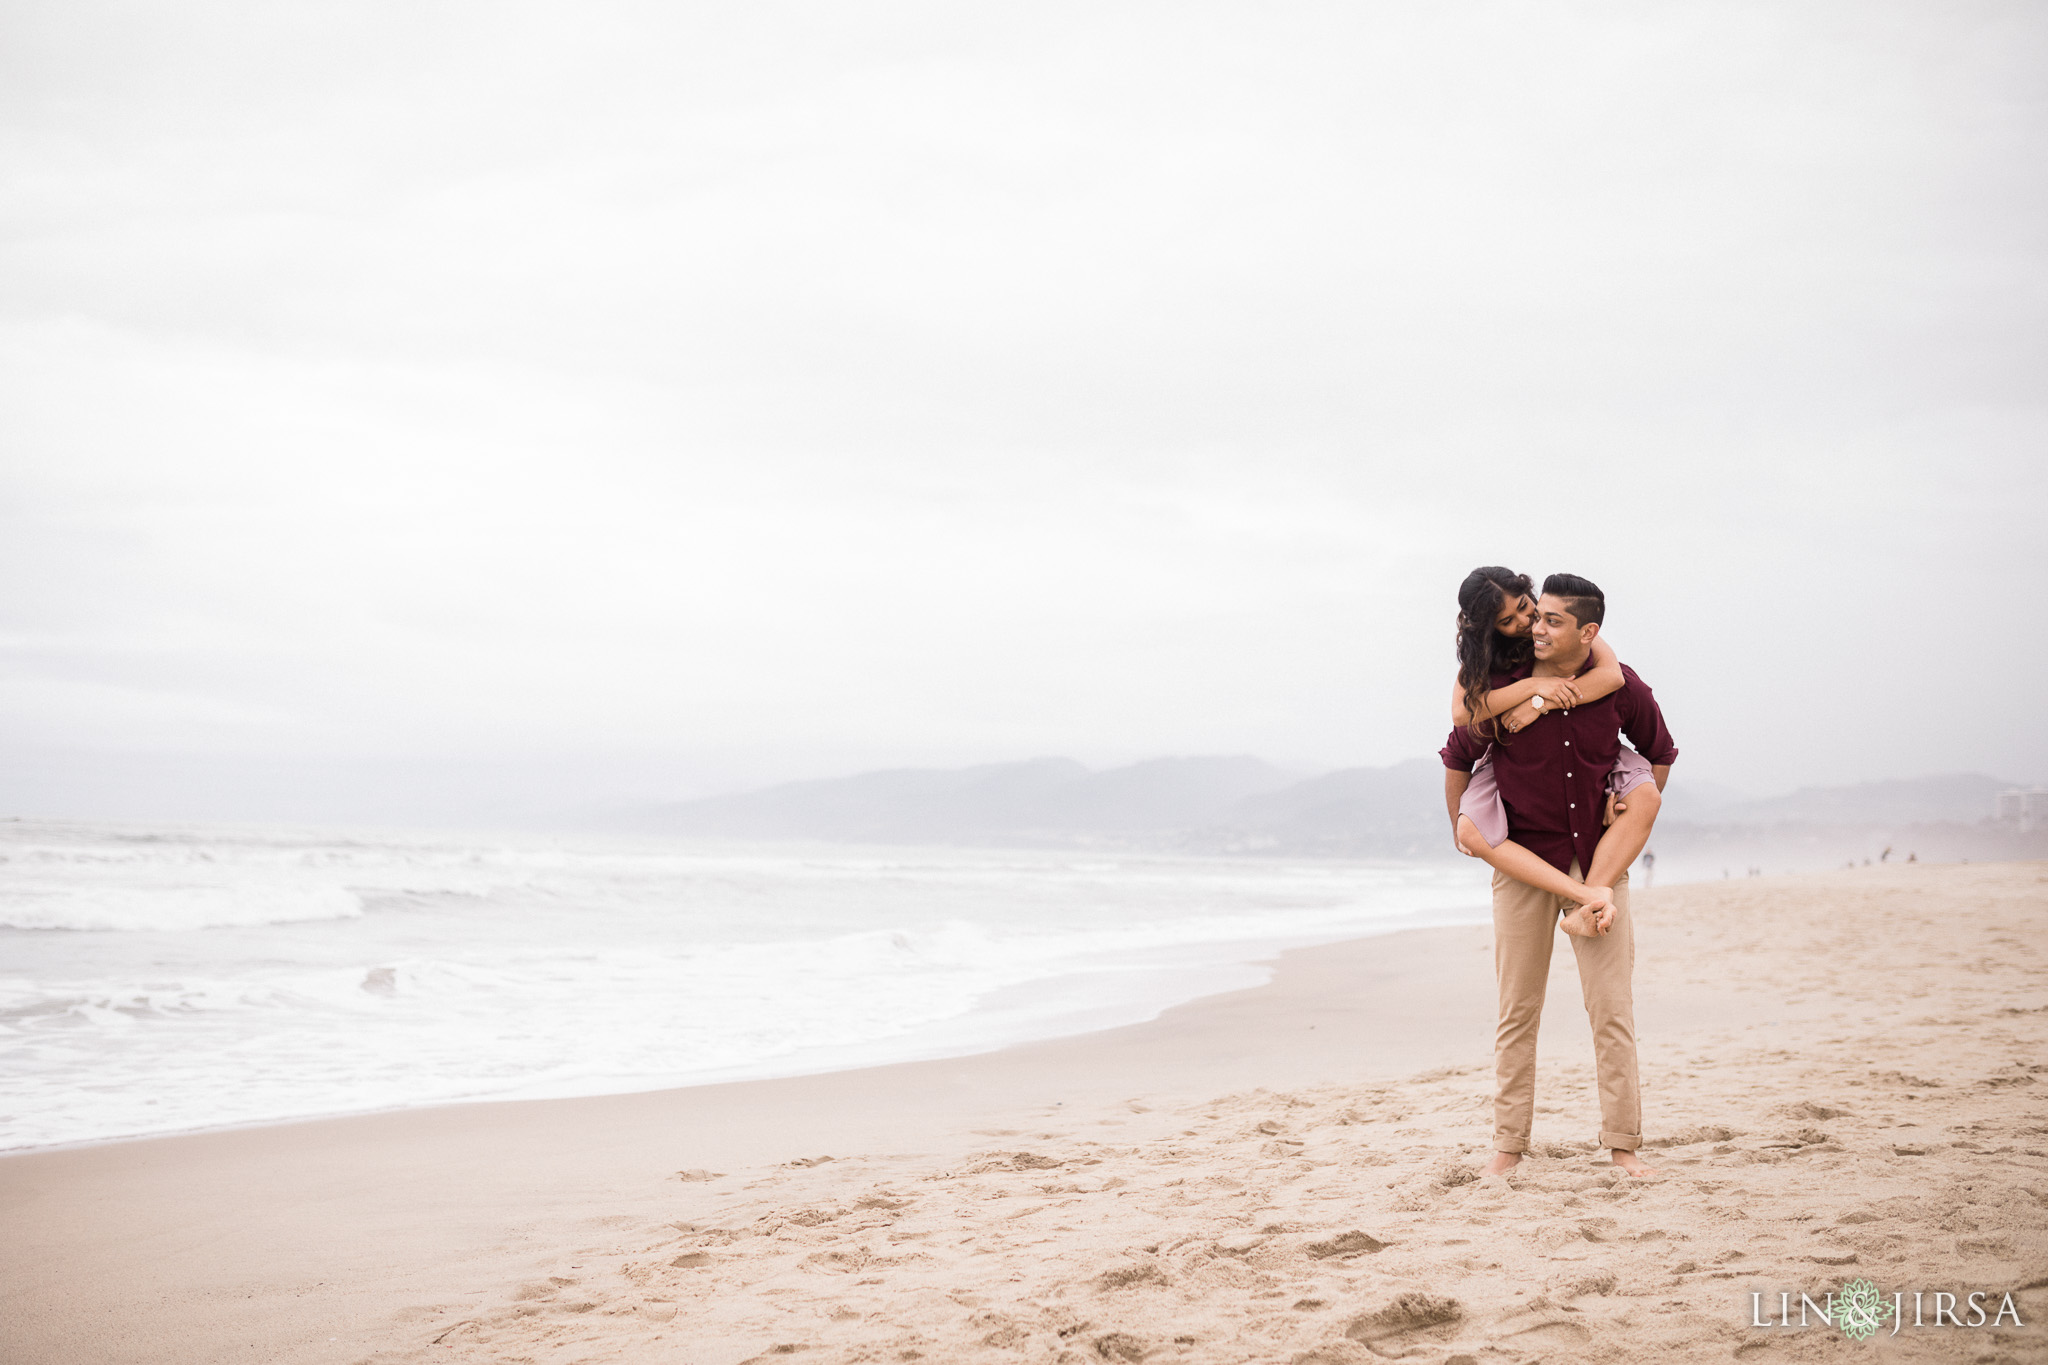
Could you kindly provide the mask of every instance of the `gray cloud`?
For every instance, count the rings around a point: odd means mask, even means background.
[[[1392,762],[1440,741],[1452,588],[1474,562],[1579,570],[1608,586],[1614,638],[1666,698],[1693,772],[1757,789],[1946,769],[2048,772],[2045,727],[2010,701],[2048,660],[2023,608],[2042,567],[2043,17],[2029,5],[1099,6],[276,6],[18,5],[1,82],[7,207],[0,317],[6,384],[0,737],[15,751],[546,763],[672,760],[680,783],[794,775],[852,762],[1253,750],[1289,762]]]

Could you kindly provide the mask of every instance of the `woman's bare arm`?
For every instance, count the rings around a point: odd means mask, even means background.
[[[1539,695],[1548,707],[1569,707],[1619,689],[1622,684],[1620,670],[1611,650],[1607,650],[1607,667],[1611,669],[1612,681],[1590,696],[1586,692],[1587,683],[1595,678],[1606,679],[1598,666],[1598,650],[1605,648],[1597,638],[1594,645],[1596,667],[1594,671],[1577,679],[1554,677],[1531,677],[1491,691],[1483,698],[1477,716],[1472,715],[1466,705],[1462,689],[1454,683],[1452,712],[1454,725],[1465,726],[1514,711]],[[1523,724],[1541,712],[1537,711],[1520,718]],[[1509,727],[1518,730],[1521,724]]]
[[[1594,667],[1574,680],[1580,702],[1589,702],[1621,690],[1625,681],[1618,658],[1614,650],[1603,638],[1596,636],[1591,645],[1591,657]]]
[[[1595,700],[1619,690],[1626,682],[1613,649],[1597,636],[1591,648],[1591,669],[1575,679],[1534,679],[1564,684],[1563,695],[1545,694],[1546,706],[1567,708]],[[1542,716],[1545,710],[1525,702],[1511,707],[1501,715],[1501,725],[1511,733],[1517,733]]]
[[[1453,724],[1459,726],[1469,725],[1505,712],[1538,694],[1542,680],[1532,678],[1523,680],[1489,692],[1483,699],[1478,714],[1474,716],[1467,707],[1462,687],[1454,683],[1452,708]]]

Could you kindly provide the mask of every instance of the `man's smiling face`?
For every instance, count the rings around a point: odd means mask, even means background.
[[[1564,599],[1547,594],[1540,599],[1531,632],[1534,656],[1540,660],[1574,660],[1587,650],[1599,627],[1595,625],[1581,626]]]

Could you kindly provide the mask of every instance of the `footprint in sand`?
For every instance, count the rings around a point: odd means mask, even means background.
[[[1166,1273],[1156,1264],[1147,1262],[1115,1267],[1096,1276],[1093,1284],[1100,1291],[1109,1291],[1149,1286],[1163,1287],[1169,1282]]]
[[[1464,1308],[1456,1299],[1419,1292],[1402,1293],[1383,1308],[1356,1318],[1345,1328],[1344,1336],[1351,1340],[1371,1345],[1455,1324],[1464,1318]]]
[[[1532,1325],[1510,1334],[1503,1340],[1518,1348],[1541,1347],[1564,1349],[1582,1346],[1591,1340],[1592,1332],[1584,1325],[1566,1320],[1553,1320]]]
[[[1605,1296],[1613,1294],[1619,1284],[1616,1275],[1608,1270],[1584,1273],[1568,1274],[1553,1278],[1546,1287],[1549,1296],[1562,1300],[1592,1295]]]
[[[1102,1360],[1135,1362],[1144,1360],[1149,1352],[1147,1344],[1142,1338],[1122,1332],[1113,1332],[1097,1338],[1092,1342],[1096,1353]]]
[[[1845,1109],[1826,1105],[1807,1100],[1803,1100],[1783,1107],[1779,1112],[1790,1118],[1809,1120],[1824,1120],[1851,1116],[1851,1112]]]
[[[1383,1250],[1387,1243],[1357,1230],[1351,1230],[1330,1239],[1308,1243],[1304,1249],[1311,1258],[1326,1259],[1373,1253]]]

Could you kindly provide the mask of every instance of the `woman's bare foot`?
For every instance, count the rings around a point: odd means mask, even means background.
[[[1585,891],[1586,900],[1559,919],[1560,927],[1567,934],[1585,937],[1596,937],[1605,933],[1613,918],[1612,893],[1611,888],[1587,887]]]
[[[1514,1168],[1521,1160],[1521,1154],[1516,1153],[1496,1151],[1486,1169],[1485,1174],[1490,1175],[1502,1174]]]
[[[1580,904],[1559,919],[1559,927],[1565,933],[1572,936],[1589,937],[1597,936],[1594,907]]]
[[[1632,1151],[1613,1149],[1611,1153],[1612,1163],[1625,1171],[1632,1177],[1645,1177],[1655,1175],[1656,1171],[1647,1165]]]

